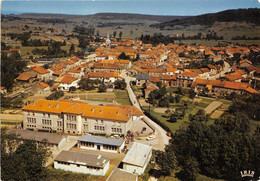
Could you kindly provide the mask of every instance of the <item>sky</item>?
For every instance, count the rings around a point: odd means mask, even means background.
[[[77,0],[35,0],[3,0],[1,3],[1,14],[8,14],[12,13],[16,14],[25,13],[41,13],[64,14],[87,15],[91,14],[108,12],[115,13],[134,13],[138,14],[161,15],[188,15],[190,16],[203,14],[208,13],[213,13],[229,9],[248,8],[260,8],[260,0],[130,0]]]

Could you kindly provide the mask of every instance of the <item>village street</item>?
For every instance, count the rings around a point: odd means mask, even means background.
[[[150,145],[156,150],[164,150],[166,144],[167,146],[168,144],[170,139],[171,138],[166,135],[166,131],[153,121],[149,118],[146,116],[144,116],[145,121],[146,121],[154,127],[155,131],[155,139],[149,141],[145,140],[137,140],[137,142]],[[127,84],[127,89],[129,96],[131,103],[132,101],[133,106],[141,110],[141,108],[134,93],[132,89],[131,90],[130,81],[134,78],[129,77],[126,73],[125,71],[121,73],[121,78],[122,76],[125,80]]]

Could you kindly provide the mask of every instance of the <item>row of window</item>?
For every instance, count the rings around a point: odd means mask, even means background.
[[[94,143],[84,142],[80,142],[81,146],[92,147],[93,148],[94,147]]]
[[[104,132],[105,131],[105,127],[103,126],[96,126],[95,124],[94,129],[95,131],[99,131]]]
[[[112,133],[120,133],[121,134],[122,133],[122,129],[120,128],[111,128]]]
[[[51,127],[42,126],[42,130],[43,129],[51,130]]]
[[[71,123],[67,123],[66,125],[67,129],[76,129],[76,124]]]
[[[112,150],[117,150],[117,146],[105,145],[103,145],[103,149]]]
[[[63,126],[62,121],[57,121],[57,125],[58,127],[62,127]]]
[[[52,125],[52,120],[44,119],[42,119],[42,124],[45,125]]]
[[[67,115],[67,120],[72,121],[76,121],[76,116],[72,115]]]
[[[27,127],[36,127],[36,125],[33,125],[27,124]]]
[[[27,121],[28,123],[32,123],[36,124],[36,118],[33,118],[27,117]]]

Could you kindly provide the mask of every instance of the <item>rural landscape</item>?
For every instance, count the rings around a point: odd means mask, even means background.
[[[1,14],[1,180],[51,180],[55,181],[70,180],[123,181],[173,181],[186,180],[191,181],[260,180],[260,8],[243,8],[196,15],[151,15],[128,13],[100,13],[86,15],[34,13]]]

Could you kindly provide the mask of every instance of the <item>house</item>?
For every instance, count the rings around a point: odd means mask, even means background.
[[[43,82],[41,82],[37,84],[32,87],[31,90],[32,93],[43,94],[49,94],[50,93],[50,89],[49,85]]]
[[[138,86],[142,86],[143,84],[148,82],[150,78],[149,75],[145,74],[137,74],[136,77],[136,85]]]
[[[27,72],[32,72],[37,73],[37,77],[39,80],[46,81],[50,79],[51,78],[51,74],[50,71],[42,67],[37,67],[35,68],[30,70]]]
[[[42,130],[51,130],[70,134],[76,134],[91,133],[105,135],[117,134],[120,135],[126,135],[127,131],[130,130],[134,120],[136,120],[143,116],[142,112],[136,108],[132,106],[116,105],[111,104],[103,106],[91,105],[81,101],[63,100],[59,101],[43,100],[38,100],[22,108],[24,112],[24,118],[23,123],[24,129]]]
[[[176,79],[176,86],[179,87],[187,88],[191,87],[192,84],[194,79],[196,78],[197,74],[193,72],[185,71],[187,72],[184,72],[180,74],[179,73]]]
[[[93,80],[98,79],[104,80],[104,83],[114,83],[118,78],[119,80],[119,73],[117,72],[89,72],[87,75],[88,78]]]
[[[13,133],[17,134],[19,139],[24,140],[32,140],[36,141],[37,144],[43,144],[47,146],[47,148],[54,150],[58,149],[58,150],[62,147],[63,147],[67,140],[67,138],[66,137],[59,134],[50,133],[44,132],[36,132],[29,130],[16,129],[12,129],[7,132],[8,134]],[[31,117],[28,121],[32,123],[36,122],[36,119],[32,118]],[[30,129],[29,127],[28,129]]]
[[[110,164],[110,158],[106,156],[97,155],[93,154],[82,153],[73,151],[67,151],[63,150],[54,160],[54,168],[57,169],[79,173],[95,175],[100,176],[105,176],[109,168]]]
[[[22,83],[31,83],[35,81],[37,77],[37,73],[35,72],[24,72],[20,74],[16,79],[17,82]]]
[[[212,80],[196,78],[192,86],[193,87],[195,88],[195,92],[200,92],[204,90],[208,90],[210,93],[214,93],[216,95],[225,95],[230,94],[233,92],[239,95],[250,94],[255,94],[259,93],[259,92],[250,87],[248,83],[235,82],[219,80]]]
[[[247,67],[252,65],[252,62],[246,59],[239,61],[240,67]]]
[[[127,69],[131,68],[132,64],[133,63],[129,60],[125,60],[119,59],[121,60],[115,60],[115,63],[121,65],[119,66],[123,66],[126,70]]]
[[[143,174],[151,158],[152,154],[152,147],[147,145],[135,142],[133,144],[122,161],[123,165],[123,169],[132,173],[140,175]]]
[[[138,181],[138,175],[132,173],[125,170],[119,168],[115,168],[111,174],[106,181]]]
[[[83,135],[82,137],[78,139],[78,148],[92,150],[98,150],[106,152],[117,153],[121,153],[125,145],[125,143],[123,139],[119,139],[109,138],[97,136],[87,135]]]
[[[55,80],[55,83],[60,83],[59,85],[59,89],[64,90],[69,90],[70,87],[74,87],[78,88],[79,87],[78,85],[79,79],[75,77],[74,77],[70,74],[64,74],[63,76],[59,77]]]

